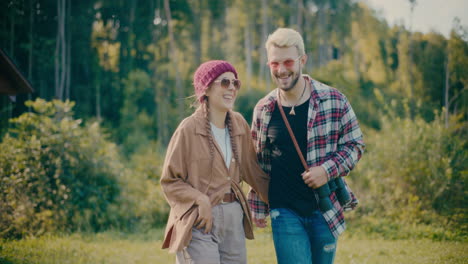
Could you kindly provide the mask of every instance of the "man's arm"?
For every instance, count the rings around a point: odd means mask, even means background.
[[[257,194],[252,188],[248,194],[248,200],[253,220],[256,226],[261,228],[266,227],[266,218],[268,215],[269,209],[268,204],[262,201]],[[257,105],[254,109],[251,128],[252,139],[255,147],[259,146],[257,143],[259,139],[258,137],[260,132],[260,124],[258,118],[258,112]],[[258,159],[261,164],[263,161],[258,149],[256,149]]]
[[[256,226],[261,228],[266,227],[266,218],[269,214],[269,209],[268,204],[264,203],[258,196],[252,188],[249,192],[248,196],[248,200],[250,207],[252,215],[252,217]]]
[[[337,151],[332,154],[321,166],[327,173],[329,179],[331,179],[342,176],[346,176],[355,166],[363,154],[365,147],[363,140],[363,136],[355,114],[348,100],[344,96],[343,101],[342,113],[339,135],[340,134],[338,142]]]

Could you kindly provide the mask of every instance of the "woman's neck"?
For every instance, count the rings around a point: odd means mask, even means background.
[[[210,109],[209,115],[209,119],[211,123],[213,123],[216,127],[221,128],[225,128],[225,123],[227,112],[223,112],[214,110],[215,109]]]

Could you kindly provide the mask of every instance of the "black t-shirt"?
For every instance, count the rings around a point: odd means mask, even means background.
[[[268,146],[271,150],[271,178],[269,188],[269,198],[270,208],[287,208],[292,210],[302,216],[310,216],[318,207],[313,189],[307,186],[304,182],[301,175],[305,171],[303,166],[292,141],[277,105],[276,106],[268,127],[267,138],[267,142]],[[302,153],[305,159],[307,159],[307,126],[308,118],[309,100],[300,105],[295,107],[295,115],[289,115],[291,107],[283,107],[283,108]]]

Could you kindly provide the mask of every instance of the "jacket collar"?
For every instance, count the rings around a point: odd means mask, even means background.
[[[196,125],[196,130],[195,128],[196,133],[201,135],[208,136],[208,132],[206,127],[206,123],[205,114],[202,108],[198,107],[194,113],[191,115],[197,120]],[[245,131],[241,128],[243,128],[243,124],[234,116],[236,115],[232,110],[228,110],[232,121],[232,126],[233,132],[232,136],[237,136],[245,134]]]

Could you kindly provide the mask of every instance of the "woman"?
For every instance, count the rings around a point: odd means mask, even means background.
[[[173,135],[168,147],[161,179],[161,184],[171,209],[166,229],[163,248],[169,248],[170,252],[176,253],[176,263],[246,263],[245,237],[253,240],[252,223],[247,201],[239,184],[244,181],[254,188],[262,200],[267,201],[269,178],[258,165],[248,124],[240,114],[232,111],[240,85],[235,68],[226,61],[215,60],[202,63],[195,72],[193,82],[199,107],[191,116],[183,120]]]

